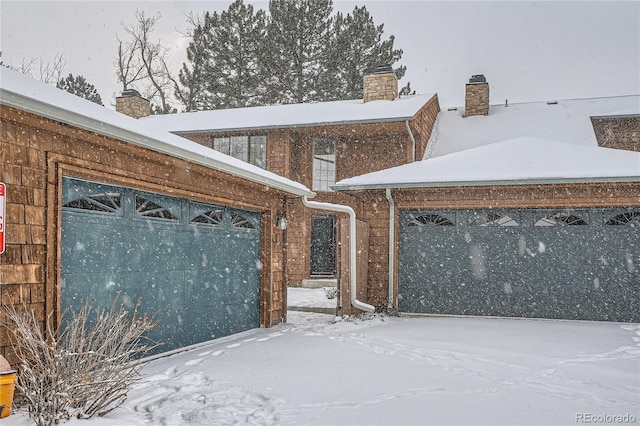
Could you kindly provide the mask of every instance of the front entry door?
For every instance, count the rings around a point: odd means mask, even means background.
[[[335,216],[331,215],[312,215],[311,220],[311,240],[310,273],[311,276],[335,276],[336,248],[336,243]]]

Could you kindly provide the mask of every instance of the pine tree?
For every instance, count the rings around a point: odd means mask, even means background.
[[[269,4],[270,18],[267,28],[266,46],[262,57],[265,70],[269,73],[266,77],[268,103],[297,103],[324,100],[330,88],[323,84],[322,75],[325,71],[327,52],[326,46],[330,44],[332,19],[331,15],[333,8],[331,0],[271,0]]]
[[[394,36],[383,40],[383,25],[376,25],[365,7],[355,7],[351,14],[333,16],[333,4],[331,0],[269,0],[269,17],[261,10],[255,13],[253,7],[237,0],[223,13],[206,13],[201,17],[190,17],[193,26],[191,42],[187,50],[187,59],[179,75],[180,85],[175,92],[186,110],[218,109],[282,103],[296,103],[345,99],[361,99],[363,95],[363,76],[374,71],[379,65],[393,65],[401,59],[403,50],[394,48]],[[406,66],[394,68],[399,80],[405,74]],[[410,89],[408,85],[402,89],[402,93],[408,93]]]
[[[382,41],[383,31],[383,24],[376,26],[371,16],[364,6],[360,8],[356,6],[352,13],[344,17],[340,12],[336,15],[333,25],[334,38],[328,48],[329,52],[326,67],[327,71],[326,75],[331,81],[327,83],[331,88],[330,99],[361,99],[363,95],[363,76],[374,71],[380,65],[391,65],[400,60],[403,52],[401,49],[394,49],[394,35],[390,36],[387,40]],[[406,67],[402,66],[394,69],[399,80],[406,73]]]
[[[56,87],[100,105],[103,105],[101,98],[95,87],[92,84],[88,83],[84,77],[80,75],[74,77],[71,73],[65,79],[61,79],[57,82]]]
[[[192,35],[192,40],[187,49],[187,60],[190,64],[184,63],[179,74],[179,79],[181,86],[176,87],[176,96],[180,101],[184,107],[185,111],[192,111],[202,109],[207,109],[204,100],[205,65],[207,54],[208,44],[206,40],[208,28],[205,28],[204,24],[192,20],[194,27]]]
[[[187,56],[192,66],[184,65],[180,76],[181,83],[193,94],[191,104],[184,104],[189,109],[232,108],[262,104],[263,88],[260,72],[259,55],[264,40],[266,27],[264,10],[254,13],[253,6],[244,4],[242,0],[236,0],[227,10],[221,13],[205,14],[201,22],[197,23],[193,31],[193,40],[188,49]]]

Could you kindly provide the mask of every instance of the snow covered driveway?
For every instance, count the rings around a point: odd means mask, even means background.
[[[640,324],[477,318],[406,318],[374,316],[366,320],[336,320],[330,315],[289,312],[289,323],[269,329],[258,329],[208,343],[192,350],[156,360],[147,366],[145,379],[130,395],[126,405],[105,417],[84,421],[73,420],[72,424],[118,425],[245,424],[268,425],[541,425],[594,423],[594,419],[640,424]],[[25,418],[11,417],[21,424],[29,424]]]

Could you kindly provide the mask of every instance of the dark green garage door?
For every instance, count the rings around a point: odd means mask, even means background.
[[[401,211],[399,243],[399,308],[400,312],[465,315],[552,318],[640,322],[640,209],[537,210],[489,210]]]
[[[142,297],[142,313],[155,314],[160,323],[150,336],[165,343],[158,351],[165,351],[247,330],[259,326],[259,288],[260,276],[259,215],[253,212],[212,205],[125,188],[67,178],[63,182],[62,233],[62,308],[78,308],[87,298],[94,306],[109,307],[120,291],[127,306],[132,307]]]

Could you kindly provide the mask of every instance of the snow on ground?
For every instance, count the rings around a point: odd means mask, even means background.
[[[289,287],[287,295],[287,302],[289,307],[300,308],[330,308],[335,309],[337,305],[337,300],[335,297],[331,299],[328,298],[327,293],[335,289],[329,287],[325,288],[299,288]]]
[[[70,421],[69,425],[245,425],[569,425],[595,423],[640,423],[640,325],[619,323],[450,317],[416,318],[371,315],[365,318],[342,319],[326,314],[288,311],[289,322],[269,329],[257,329],[206,343],[188,351],[155,360],[145,367],[145,378],[131,392],[125,405],[103,418]],[[3,420],[2,425],[30,425],[29,419],[19,413]]]

